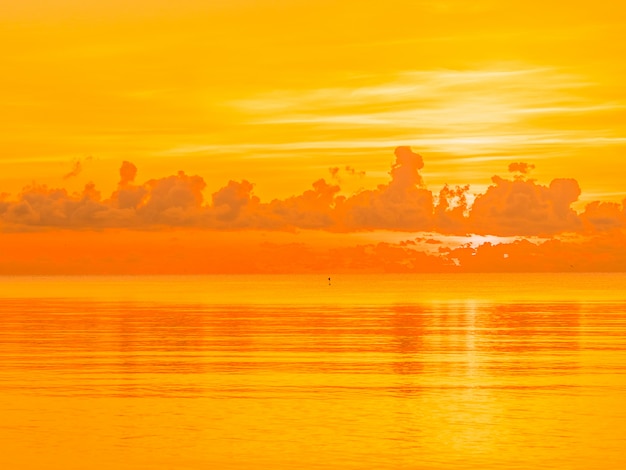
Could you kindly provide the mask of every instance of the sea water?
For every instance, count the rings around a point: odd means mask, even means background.
[[[0,469],[360,469],[626,469],[626,274],[565,274],[387,275],[318,276],[60,277],[6,277],[0,279]]]

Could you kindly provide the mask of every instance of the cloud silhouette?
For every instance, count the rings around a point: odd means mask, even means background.
[[[138,217],[145,223],[149,224],[182,225],[197,225],[198,221],[202,216],[203,191],[207,183],[199,176],[188,176],[181,170],[177,175],[148,181],[144,186],[146,196],[137,210]]]
[[[342,179],[340,176],[340,172],[346,172],[349,176],[354,177],[362,178],[366,175],[366,171],[362,170],[358,170],[351,166],[347,165],[343,169],[339,167],[332,167],[328,169],[331,176],[331,179],[335,180],[340,183]]]
[[[380,229],[413,231],[424,230],[429,230],[433,228],[433,196],[431,192],[423,187],[423,179],[419,171],[424,167],[423,158],[408,147],[398,147],[395,151],[396,159],[390,172],[391,180],[387,185],[380,185],[374,190],[365,190],[351,197],[338,199],[336,205],[337,220],[342,227],[347,230],[369,230]]]
[[[137,167],[132,163],[127,161],[123,161],[120,170],[119,169],[120,179],[119,186],[122,188],[126,187],[130,184],[134,182],[137,174]]]
[[[576,180],[559,178],[552,181],[548,187],[530,180],[526,181],[517,179],[512,181],[494,175],[492,179],[494,185],[489,186],[486,192],[477,196],[469,214],[468,222],[472,232],[477,234],[506,236],[515,235],[533,236],[532,235],[546,236],[568,231],[578,231],[582,225],[578,214],[571,208],[571,204],[577,200],[581,192],[580,188]]]
[[[92,156],[88,156],[81,161],[81,159],[77,159],[72,162],[72,169],[67,173],[63,177],[64,180],[79,176],[82,172],[84,167],[84,163],[92,162],[94,158]]]
[[[0,215],[3,231],[3,256],[0,260],[0,273],[97,273],[237,273],[418,272],[621,271],[626,264],[626,203],[592,202],[578,215],[569,207],[580,191],[576,181],[556,178],[548,187],[532,181],[510,180],[494,177],[494,184],[469,207],[469,186],[443,187],[433,203],[432,194],[416,185],[402,178],[350,197],[339,195],[340,188],[321,179],[300,195],[263,203],[253,193],[253,184],[247,181],[232,181],[212,194],[210,204],[203,200],[204,179],[182,173],[135,185],[132,167],[123,165],[129,172],[109,199],[104,199],[93,183],[87,183],[81,191],[71,194],[64,190],[35,185],[25,188],[16,200],[0,197]],[[344,239],[346,230],[369,230],[373,227],[397,228],[400,224],[389,214],[410,214],[410,194],[423,195],[429,202],[416,204],[430,221],[433,232],[395,242],[330,245],[315,241],[321,229],[333,237]],[[511,242],[468,243],[452,248],[441,234],[489,233],[517,234],[518,239]],[[365,223],[342,219],[348,211],[359,208],[366,214]],[[120,206],[120,194],[131,194],[136,203]],[[543,234],[548,239],[522,238],[520,234]],[[368,207],[362,202],[363,194],[378,205]],[[302,229],[310,235],[303,241],[294,229]],[[50,228],[62,230],[62,236],[50,236]],[[563,230],[576,233],[560,238],[556,235]],[[392,203],[397,194],[403,195],[395,207]],[[167,234],[178,227],[175,238]],[[470,239],[455,235],[456,240]]]
[[[523,162],[516,162],[509,164],[508,168],[509,172],[517,172],[523,175],[527,175],[527,174],[536,167],[534,166],[536,165]]]
[[[137,173],[137,169],[135,165],[127,161],[123,161],[119,172],[120,176],[120,180],[118,184],[118,190],[111,195],[111,203],[113,207],[124,210],[127,209],[136,209],[140,204],[148,192],[147,188],[140,186],[135,186],[134,183]]]
[[[597,235],[591,238],[569,241],[554,239],[547,240],[543,242],[533,242],[523,239],[508,243],[494,244],[488,242],[476,248],[464,247],[451,250],[445,253],[445,259],[455,259],[459,271],[468,272],[601,272],[624,271],[623,267],[626,262],[626,252],[623,248],[626,242],[626,238],[623,233],[612,232]]]
[[[272,220],[276,221],[280,226],[313,229],[330,229],[336,226],[336,216],[335,207],[337,203],[336,195],[340,190],[340,186],[327,183],[323,178],[314,182],[311,189],[304,192],[300,195],[290,197],[284,200],[273,200],[267,208]]]
[[[434,208],[434,224],[439,232],[446,234],[465,234],[469,232],[469,223],[466,214],[469,210],[468,199],[469,189],[469,185],[462,186],[458,186],[451,188],[446,184],[439,193],[438,198],[438,203]]]
[[[63,176],[63,179],[68,179],[72,177],[78,176],[81,173],[82,169],[82,165],[80,161],[81,160],[76,160],[73,164],[72,170]]]
[[[0,274],[147,274],[302,273],[337,273],[498,272],[600,272],[623,271],[626,260],[624,235],[614,231],[582,239],[568,241],[555,239],[544,241],[517,240],[509,243],[486,243],[475,248],[468,246],[452,249],[441,246],[437,252],[424,252],[408,241],[396,243],[385,242],[335,246],[325,246],[311,237],[302,240],[299,233],[211,231],[185,230],[165,231],[105,229],[96,231],[60,230],[52,237],[49,230],[41,232],[11,232],[3,234],[3,255],[0,259]]]
[[[583,224],[587,230],[595,232],[600,231],[609,231],[626,228],[626,198],[621,204],[610,202],[603,202],[595,201],[586,205],[584,212],[580,216]]]
[[[44,185],[35,185],[24,188],[17,201],[1,206],[2,211],[2,219],[5,223],[29,226],[58,227],[68,227],[81,228],[102,226],[99,215],[108,211],[109,207],[99,201],[100,194],[92,183],[88,183],[82,193],[71,195],[64,189],[51,189]]]
[[[250,207],[256,207],[259,203],[259,199],[252,194],[253,184],[245,180],[238,182],[230,180],[228,185],[213,193],[212,198],[215,216],[218,220],[225,221],[233,221],[240,217],[243,208]]]
[[[127,160],[121,163],[118,186],[107,198],[89,181],[82,191],[70,194],[66,189],[34,184],[26,187],[14,200],[5,195],[0,200],[0,224],[3,231],[29,230],[33,227],[54,227],[78,229],[105,228],[161,229],[165,227],[192,227],[210,230],[323,230],[329,232],[355,232],[385,230],[461,236],[470,234],[495,236],[552,237],[569,232],[590,235],[626,229],[626,203],[592,202],[579,214],[572,207],[582,193],[576,179],[556,178],[547,186],[525,177],[534,166],[521,162],[509,164],[508,169],[515,174],[511,180],[494,175],[491,185],[481,194],[472,194],[469,185],[445,186],[435,193],[426,187],[421,172],[425,165],[423,157],[404,145],[396,149],[388,183],[350,195],[343,195],[337,180],[342,171],[356,177],[362,173],[351,167],[333,167],[329,169],[334,182],[330,183],[323,179],[315,180],[310,189],[286,198],[263,202],[254,193],[254,184],[246,180],[230,181],[224,186],[210,193],[211,197],[205,200],[206,183],[202,177],[183,172],[141,183],[137,182],[138,168]]]

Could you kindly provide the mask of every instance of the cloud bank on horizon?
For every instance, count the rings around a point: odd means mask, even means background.
[[[35,184],[28,186],[13,200],[5,193],[0,200],[0,231],[22,231],[37,228],[96,229],[108,228],[159,229],[165,227],[192,227],[213,230],[288,230],[304,229],[334,232],[357,232],[381,230],[408,232],[430,232],[443,235],[483,235],[533,237],[551,237],[566,233],[591,234],[626,229],[626,198],[620,203],[592,201],[582,212],[576,212],[572,207],[582,193],[578,182],[570,178],[555,178],[546,186],[529,177],[535,165],[524,162],[512,162],[508,167],[510,178],[494,175],[485,193],[471,194],[469,185],[451,187],[447,185],[435,193],[426,187],[421,172],[425,165],[423,157],[408,147],[402,146],[395,149],[389,182],[348,196],[341,194],[338,167],[330,168],[331,183],[322,178],[313,182],[311,188],[291,197],[263,202],[254,194],[254,185],[247,180],[231,181],[211,194],[210,202],[204,199],[206,184],[201,176],[191,176],[182,171],[174,175],[137,183],[138,168],[127,160],[121,164],[117,189],[107,197],[103,197],[92,182],[87,183],[81,193],[70,193],[62,188],[51,188]],[[76,162],[72,171],[64,177],[77,177],[80,172],[80,162]],[[346,172],[358,175],[357,170],[347,167]]]

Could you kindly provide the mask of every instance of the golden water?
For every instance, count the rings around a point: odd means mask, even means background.
[[[478,275],[344,276],[331,279],[309,276],[1,278],[0,292],[0,469],[507,469],[511,468],[626,469],[626,274],[514,275]]]

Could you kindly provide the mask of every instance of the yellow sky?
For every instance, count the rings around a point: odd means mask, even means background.
[[[366,173],[364,177],[343,172],[341,188],[347,193],[386,182],[395,146],[408,144],[425,157],[424,181],[434,191],[445,183],[471,185],[482,192],[494,174],[505,174],[509,162],[524,161],[536,164],[532,176],[545,183],[556,177],[575,177],[582,187],[582,200],[623,200],[624,151],[626,147],[625,29],[626,7],[619,2],[474,1],[331,1],[323,0],[135,1],[24,0],[4,6],[0,22],[0,41],[4,44],[0,78],[0,191],[15,194],[32,181],[78,190],[89,180],[106,193],[114,189],[123,159],[137,164],[141,181],[181,170],[204,177],[210,194],[231,179],[252,181],[261,200],[298,194],[319,177],[329,178],[328,167],[350,167]],[[83,161],[81,174],[63,179],[77,159]]]

